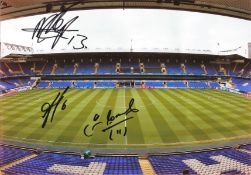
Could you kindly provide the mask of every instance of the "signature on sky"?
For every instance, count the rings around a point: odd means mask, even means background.
[[[76,5],[77,4],[73,4],[59,13],[54,14],[48,17],[44,17],[36,24],[35,28],[25,28],[21,30],[28,32],[33,32],[32,36],[32,40],[36,38],[37,43],[41,43],[46,40],[53,39],[53,42],[51,48],[52,49],[56,46],[60,39],[64,39],[68,41],[67,45],[71,44],[71,43],[75,38],[75,37],[81,40],[79,46],[77,46],[73,45],[73,49],[87,49],[87,47],[84,42],[84,41],[88,39],[87,36],[79,34],[72,35],[71,37],[67,37],[63,34],[76,32],[80,31],[75,29],[70,29],[70,27],[79,17],[80,16],[75,16],[75,17],[66,22],[65,21],[64,17],[68,10],[72,7]]]

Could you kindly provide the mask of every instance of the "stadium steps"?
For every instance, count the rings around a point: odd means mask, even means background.
[[[156,174],[151,165],[148,159],[144,158],[139,158],[139,163],[141,168],[144,175],[155,175]]]
[[[10,67],[7,63],[4,63],[4,64],[8,69],[8,70],[12,71],[9,73],[14,74],[21,74],[23,72],[20,70],[15,70],[15,71],[11,68]],[[20,67],[19,66],[19,68],[20,68]]]
[[[8,164],[1,167],[0,168],[0,173],[1,175],[1,171],[5,170],[12,167],[24,162],[37,156],[37,154],[32,154],[27,156],[20,158],[22,159],[19,159]]]
[[[20,69],[20,73],[25,74],[23,70],[21,65],[18,63],[19,69]]]
[[[45,63],[42,68],[43,69],[36,69],[36,66],[35,69],[35,73],[39,73],[42,74],[47,64],[48,63]]]
[[[7,63],[4,63],[4,64],[7,68],[10,74],[11,73],[12,75],[13,70],[11,69]],[[10,73],[10,71],[11,71],[11,72]]]

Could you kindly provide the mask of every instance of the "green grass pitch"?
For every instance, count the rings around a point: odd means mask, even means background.
[[[119,148],[125,148],[130,147],[135,148],[170,147],[174,146],[221,142],[243,138],[250,138],[251,134],[251,100],[243,96],[218,90],[206,89],[97,89],[69,89],[65,95],[64,99],[59,104],[52,123],[50,121],[51,116],[49,116],[45,129],[41,127],[43,121],[41,109],[41,105],[46,102],[51,103],[55,98],[58,92],[63,92],[63,89],[38,89],[18,93],[18,94],[0,97],[0,137],[3,140],[13,140],[30,143],[35,143],[47,145],[72,146],[74,147]],[[113,115],[124,112],[128,108],[131,98],[135,99],[133,107],[139,109],[139,112],[120,116],[112,121],[114,123],[130,117],[134,117],[112,128],[113,132],[112,136],[113,140],[109,140],[110,130],[103,132],[102,130],[107,127],[107,114],[110,108]],[[94,129],[91,137],[86,137],[83,132],[85,126],[89,124],[87,131],[90,132],[95,122],[101,122]],[[94,114],[99,114],[100,116],[97,121],[93,121]],[[67,98],[65,110],[61,110],[61,106]],[[127,133],[124,137],[125,127],[127,127]]]

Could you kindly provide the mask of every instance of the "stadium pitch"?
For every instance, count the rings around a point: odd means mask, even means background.
[[[51,110],[48,116],[48,120],[44,128],[41,127],[46,117],[41,117],[46,113],[41,111],[41,106],[48,102],[44,107],[45,110],[55,99],[59,91],[61,94],[65,89],[35,89],[7,96],[0,97],[0,120],[1,124],[0,133],[1,140],[13,140],[18,142],[33,143],[48,145],[101,148],[159,148],[183,145],[191,145],[207,143],[225,142],[225,141],[242,139],[251,137],[251,113],[250,109],[251,105],[251,100],[243,96],[224,91],[208,89],[94,89],[69,89],[63,96],[57,107],[51,105]],[[51,123],[52,112],[56,108],[52,122]]]

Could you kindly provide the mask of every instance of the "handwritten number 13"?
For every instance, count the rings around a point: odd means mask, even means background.
[[[77,34],[78,37],[83,37],[83,39],[81,41],[81,45],[82,46],[78,47],[73,46],[73,49],[87,49],[87,46],[85,46],[84,41],[88,39],[87,37],[83,35]],[[76,36],[73,36],[68,43],[68,46],[70,44],[75,37]]]

